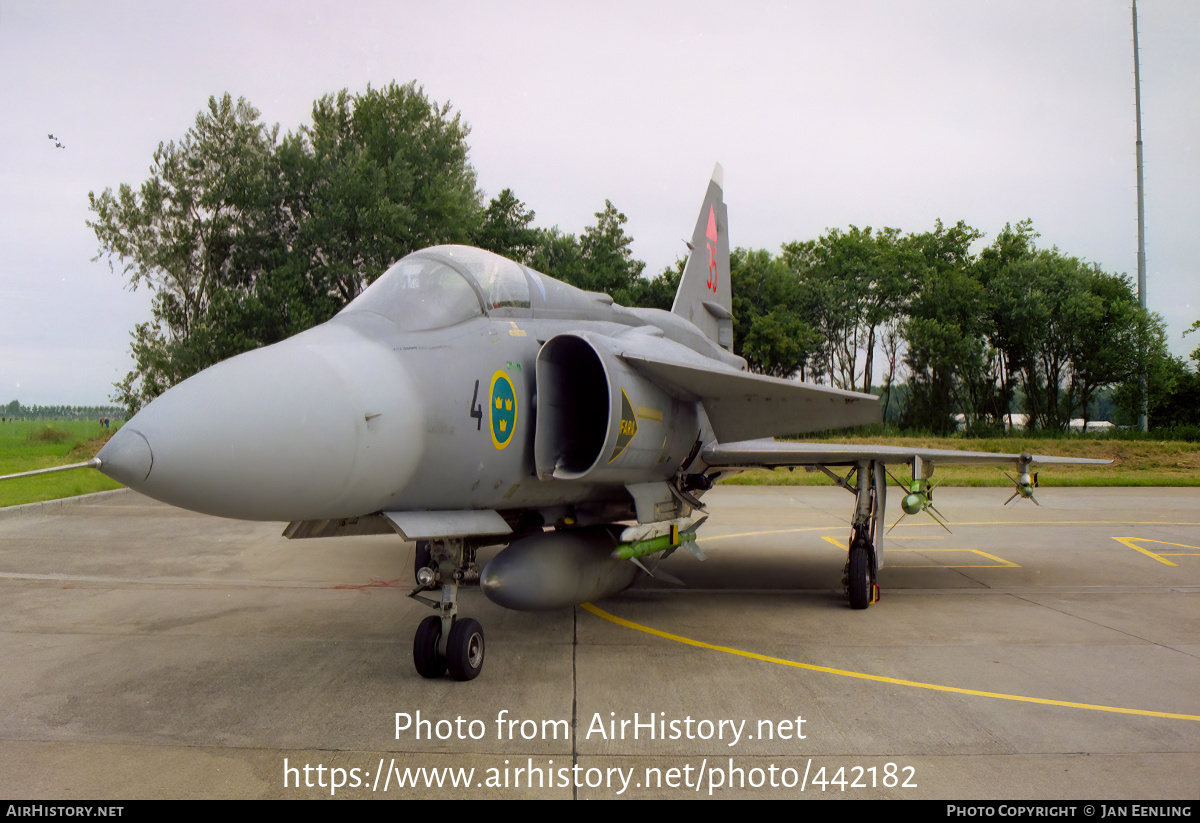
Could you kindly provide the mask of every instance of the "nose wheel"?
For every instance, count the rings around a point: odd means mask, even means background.
[[[467,681],[476,678],[483,667],[485,646],[483,630],[479,622],[471,618],[465,618],[454,623],[448,639],[446,661],[452,678],[459,681]]]
[[[441,618],[434,615],[426,617],[419,625],[414,638],[413,655],[415,668],[422,677],[432,679],[441,677],[447,671],[447,661],[439,652],[438,648],[441,635]]]
[[[485,642],[482,627],[476,620],[469,618],[454,621],[448,636],[444,654],[439,649],[442,632],[442,619],[438,616],[428,616],[420,623],[414,637],[413,656],[415,669],[423,678],[432,679],[441,678],[448,670],[453,680],[461,681],[473,680],[481,672],[485,655]]]

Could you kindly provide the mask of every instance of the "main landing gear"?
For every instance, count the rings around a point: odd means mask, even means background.
[[[863,610],[879,600],[880,588],[877,582],[877,571],[882,565],[882,532],[880,528],[886,500],[886,469],[882,463],[871,462],[857,465],[846,479],[839,478],[823,467],[821,469],[832,476],[839,485],[855,493],[856,500],[843,583],[850,607]],[[851,477],[855,485],[851,489]]]
[[[485,653],[484,633],[479,622],[471,618],[460,618],[458,614],[457,597],[459,586],[478,584],[479,574],[475,559],[476,547],[467,545],[462,538],[417,542],[415,553],[415,570],[417,586],[409,595],[436,610],[438,614],[427,617],[419,624],[414,638],[413,655],[415,668],[423,678],[439,678],[448,671],[453,679],[463,681],[475,679],[482,669]],[[441,597],[436,600],[422,593],[438,590]]]

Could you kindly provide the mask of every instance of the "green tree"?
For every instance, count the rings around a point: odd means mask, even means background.
[[[586,228],[579,242],[586,273],[584,288],[611,295],[618,304],[630,305],[645,266],[643,262],[634,259],[631,248],[633,240],[623,230],[628,218],[606,199],[604,211],[595,213],[597,224]]]
[[[1183,334],[1185,337],[1191,333],[1200,331],[1200,320],[1198,320],[1187,330]],[[1200,347],[1197,347],[1191,354],[1191,358],[1200,368]]]
[[[1088,416],[1088,408],[1098,389],[1128,380],[1137,372],[1139,328],[1147,321],[1135,298],[1130,281],[1052,249],[1033,251],[1010,260],[989,280],[996,342],[1002,346],[1007,367],[1019,380],[1031,427],[1063,431],[1075,416]]]
[[[247,101],[213,98],[181,142],[159,145],[150,177],[137,191],[127,185],[89,197],[101,256],[122,262],[132,289],[142,284],[154,290],[153,319],[132,332],[136,368],[117,386],[118,398],[131,412],[178,381],[226,357],[282,339],[329,318],[398,258],[429,245],[469,242],[478,233],[483,211],[466,142],[469,129],[449,106],[433,103],[415,83],[393,84],[354,96],[345,91],[319,99],[313,107],[313,123],[279,140],[277,127],[268,129]]]
[[[655,278],[639,277],[626,292],[629,306],[658,309],[668,311],[672,308],[687,259],[678,259],[673,266],[664,268]]]
[[[312,124],[287,140],[293,182],[288,212],[294,224],[295,246],[315,280],[347,303],[396,260],[416,250],[445,243],[469,243],[479,227],[482,207],[466,140],[471,130],[449,106],[431,101],[414,81],[350,95],[346,90],[322,98],[313,105]]]
[[[1076,267],[1055,250],[1042,250],[1012,261],[993,282],[996,311],[1003,318],[1010,346],[1009,363],[1019,376],[1030,427],[1037,429],[1064,430],[1070,418],[1066,404],[1060,402],[1068,372],[1072,331],[1070,327],[1071,307],[1063,303],[1070,300],[1070,292],[1080,286],[1075,277]]]
[[[220,99],[213,97],[180,142],[161,143],[154,154],[150,178],[136,191],[127,184],[88,198],[96,219],[88,222],[100,244],[98,256],[121,261],[131,289],[143,285],[153,290],[152,322],[139,325],[133,332],[136,371],[118,385],[119,401],[132,411],[169,386],[209,364],[211,336],[205,317],[214,297],[226,288],[238,286],[270,264],[274,225],[272,158],[277,132],[259,123],[259,113],[242,98],[235,104],[227,94]]]
[[[734,326],[734,352],[746,358],[750,369],[758,373],[787,378],[797,374],[804,380],[811,376],[823,351],[821,336],[806,319],[811,313],[805,302],[805,293],[795,275],[782,258],[772,256],[768,251],[737,248],[730,255]]]
[[[1179,358],[1169,356],[1159,362],[1159,367],[1155,370],[1157,379],[1151,390],[1148,416],[1154,428],[1162,428],[1180,426],[1200,426],[1200,373],[1190,368]]]
[[[1009,266],[1036,253],[1034,241],[1038,236],[1030,219],[1025,219],[1014,225],[1007,223],[990,246],[982,250],[974,266],[975,277],[988,289],[988,309],[991,321],[988,326],[988,339],[998,361],[999,382],[991,415],[998,424],[1003,417],[1006,425],[1011,424],[1011,411],[1019,378],[1019,368],[1016,364],[1027,357],[1027,341],[1015,325],[1015,318],[1011,312],[1000,307],[1011,307],[1011,303],[999,299],[999,292],[1008,282],[999,279]]]
[[[99,196],[89,192],[89,203],[97,219],[89,222],[101,245],[100,255],[121,260],[131,288],[144,284],[155,292],[155,315],[167,324],[171,332],[186,337],[203,316],[213,294],[226,286],[241,270],[261,266],[270,244],[271,203],[270,167],[277,132],[258,122],[259,112],[241,98],[234,104],[227,93],[222,99],[210,98],[207,109],[198,115],[194,125],[180,142],[161,143],[154,154],[150,177],[137,193],[129,185],[120,185],[117,196],[108,188]]]
[[[588,276],[582,250],[576,236],[564,233],[556,226],[548,229],[538,229],[535,246],[528,263],[530,267],[572,285],[583,288],[587,288]]]
[[[1105,273],[1095,264],[1082,266],[1078,274],[1080,286],[1065,302],[1066,319],[1074,333],[1069,348],[1071,375],[1069,388],[1070,420],[1078,414],[1083,418],[1085,432],[1089,419],[1089,409],[1099,389],[1138,378],[1138,333],[1143,321],[1143,314],[1129,277]]]
[[[741,346],[741,353],[746,359],[752,371],[776,377],[789,378],[798,374],[804,380],[806,367],[820,347],[821,337],[814,329],[797,316],[785,310],[775,309],[766,314],[755,317]]]
[[[1200,349],[1192,353],[1193,367],[1170,353],[1167,345],[1165,323],[1158,314],[1149,313],[1143,316],[1139,325],[1138,370],[1144,362],[1146,374],[1147,413],[1151,429],[1175,426],[1200,426]],[[1117,410],[1117,423],[1132,426],[1137,422],[1142,406],[1142,393],[1139,379],[1134,375],[1116,388],[1114,399]],[[1188,330],[1185,335],[1200,328],[1198,322]]]
[[[962,268],[933,268],[928,272],[917,295],[912,299],[904,331],[907,344],[905,362],[911,372],[908,403],[903,424],[942,433],[954,429],[953,415],[959,411],[972,418],[979,403],[975,384],[970,378],[983,372],[986,354],[982,328],[984,291],[981,285]]]
[[[539,238],[537,230],[531,227],[536,214],[518,200],[512,190],[506,188],[496,197],[491,200],[483,215],[482,221],[474,236],[474,245],[526,264],[537,249]]]
[[[991,405],[994,363],[985,341],[988,332],[986,295],[972,269],[974,260],[969,247],[984,234],[960,220],[948,228],[939,218],[933,230],[909,235],[909,241],[924,263],[908,312],[910,320],[905,329],[913,332],[937,330],[925,340],[929,346],[923,355],[934,384],[942,384],[932,401],[943,404],[950,398],[952,406],[945,406],[933,416],[940,421],[948,412],[957,411],[974,421],[987,413]],[[912,335],[907,337],[911,349],[914,342]],[[914,386],[914,398],[920,394]],[[938,304],[944,297],[945,305]]]
[[[804,301],[809,307],[809,320],[825,342],[824,362],[835,386],[870,392],[881,331],[887,324],[895,322],[909,299],[916,277],[923,267],[920,251],[895,228],[885,228],[876,233],[873,229],[851,226],[846,232],[833,228],[815,241],[784,244],[783,256],[807,295]],[[888,371],[894,375],[894,358]]]

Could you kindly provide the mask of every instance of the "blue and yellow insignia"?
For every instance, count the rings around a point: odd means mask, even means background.
[[[490,429],[493,443],[497,449],[504,449],[510,441],[515,430],[517,418],[517,399],[513,384],[503,371],[496,371],[492,379],[490,392],[489,409]]]

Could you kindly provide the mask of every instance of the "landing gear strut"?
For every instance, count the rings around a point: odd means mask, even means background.
[[[436,610],[438,614],[427,617],[419,624],[414,639],[413,651],[414,667],[423,678],[439,678],[448,670],[453,679],[463,681],[474,679],[482,670],[485,648],[484,635],[481,625],[472,618],[458,618],[457,596],[459,587],[478,583],[479,575],[475,560],[476,546],[467,545],[461,538],[417,542],[415,560],[417,587],[408,595]],[[438,589],[440,597],[436,600],[421,593]]]
[[[886,488],[886,478],[884,466],[878,462],[859,464],[856,468],[856,504],[843,582],[850,606],[855,609],[864,609],[878,601],[880,591],[876,576],[878,570],[881,566],[882,533],[879,528],[885,504]]]

